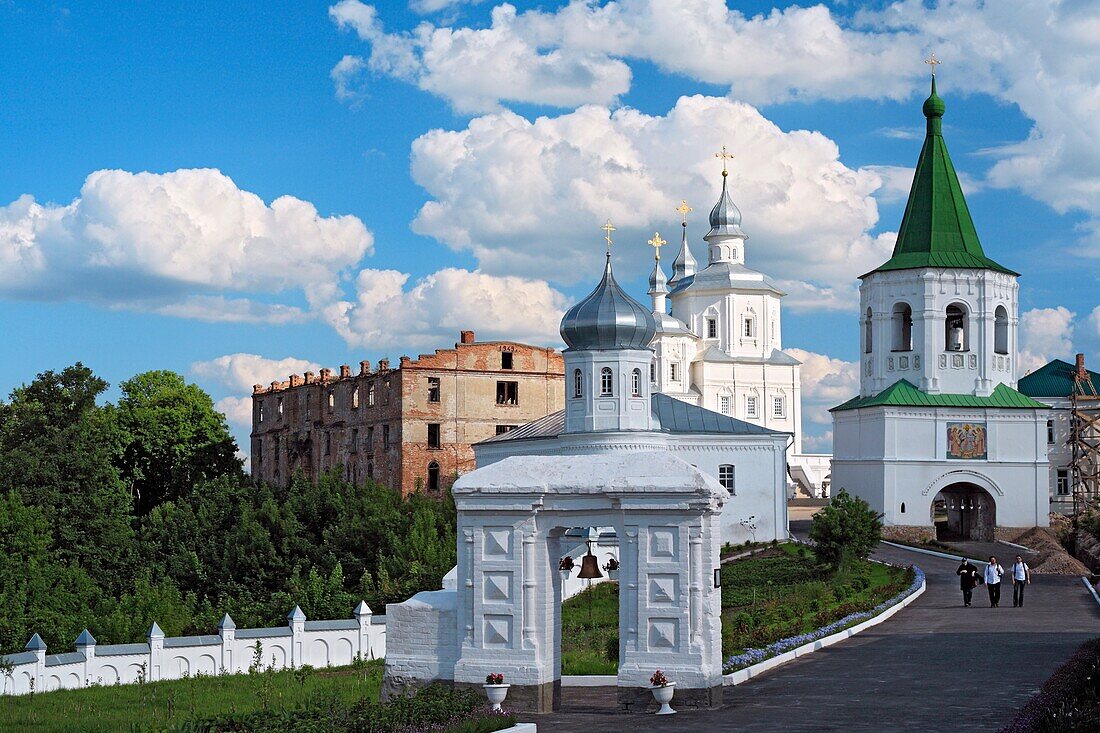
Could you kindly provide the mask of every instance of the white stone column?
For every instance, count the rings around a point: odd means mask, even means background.
[[[358,624],[357,641],[359,654],[363,660],[374,658],[371,637],[372,611],[365,601],[361,600],[354,610],[354,615]]]
[[[96,641],[90,633],[88,629],[84,629],[75,642],[76,651],[82,653],[85,658],[83,680],[85,684],[89,684],[93,679],[93,669],[94,665]]]
[[[235,657],[236,646],[235,639],[235,623],[228,613],[225,613],[218,626],[219,635],[221,638],[221,667],[229,673],[235,673],[237,670],[235,665],[237,661]]]
[[[307,617],[297,604],[288,615],[288,624],[290,628],[292,637],[291,646],[291,667],[296,668],[300,666],[303,662],[303,657],[304,625]]]
[[[150,649],[147,673],[147,681],[153,681],[163,679],[163,656],[164,640],[165,636],[163,631],[155,621],[148,631],[147,637],[148,643]]]

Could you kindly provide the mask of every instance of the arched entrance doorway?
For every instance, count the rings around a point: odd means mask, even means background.
[[[993,497],[984,489],[972,483],[961,482],[948,485],[937,493],[931,505],[932,520],[936,528],[937,541],[994,541],[994,528],[996,524],[996,506]]]

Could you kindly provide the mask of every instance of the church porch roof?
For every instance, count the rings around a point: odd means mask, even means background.
[[[1015,409],[1049,409],[1049,407],[1003,384],[997,384],[991,395],[986,397],[966,394],[929,394],[922,391],[907,380],[900,380],[876,395],[867,397],[855,397],[848,401],[831,409],[830,412],[834,412],[881,406],[914,407],[998,408]]]

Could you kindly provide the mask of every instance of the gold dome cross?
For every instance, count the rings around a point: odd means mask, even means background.
[[[935,52],[931,52],[929,59],[924,60],[924,63],[930,65],[933,77],[935,76],[936,70],[936,66],[942,64],[942,62],[936,58]]]
[[[613,244],[611,233],[616,230],[609,218],[608,218],[605,224],[600,228],[605,231],[605,237],[607,248],[607,253],[610,254],[612,244]]]
[[[682,200],[680,205],[674,210],[682,215],[682,225],[686,227],[687,221],[687,214],[693,211],[693,208],[687,205],[686,200]]]
[[[725,145],[723,145],[721,152],[715,153],[715,157],[722,159],[723,168],[722,172],[723,176],[728,176],[727,165],[727,161],[734,158],[734,154],[728,153]]]
[[[648,244],[655,248],[655,257],[656,261],[660,262],[660,248],[668,243],[662,238],[659,232],[655,232],[654,237],[648,240]]]

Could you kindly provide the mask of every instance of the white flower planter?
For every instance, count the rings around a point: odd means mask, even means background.
[[[491,703],[493,712],[502,712],[501,704],[505,700],[510,684],[484,684],[483,687],[486,693],[489,702]]]
[[[561,577],[563,583],[569,579],[572,570],[559,569]]]
[[[676,714],[676,712],[669,704],[673,697],[675,684],[676,683],[672,682],[664,686],[655,686],[650,688],[655,700],[661,707],[656,713],[658,715]]]
[[[618,569],[614,570],[607,570],[608,577],[610,581],[617,581],[619,577],[619,570]]]

